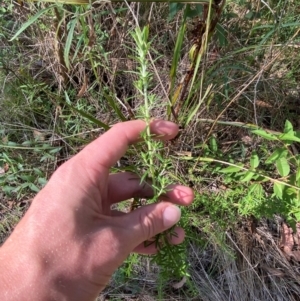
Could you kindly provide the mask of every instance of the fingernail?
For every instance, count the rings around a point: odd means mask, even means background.
[[[172,122],[163,120],[153,120],[151,124],[151,130],[157,135],[169,136],[173,137],[173,136],[177,135],[178,131],[178,125]]]
[[[179,221],[181,216],[181,212],[179,208],[176,206],[169,206],[164,210],[163,215],[163,222],[165,227],[168,228],[169,228],[175,224]]]

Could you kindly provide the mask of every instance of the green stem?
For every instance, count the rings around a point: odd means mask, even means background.
[[[284,185],[288,187],[294,188],[295,190],[300,191],[300,187],[293,185],[279,179],[275,179],[260,172],[253,170],[253,171],[248,168],[232,163],[207,157],[198,157],[197,159],[198,161],[207,162],[215,162],[230,166],[237,167],[241,170],[246,171],[251,171],[256,174],[268,180],[273,183],[276,183]]]

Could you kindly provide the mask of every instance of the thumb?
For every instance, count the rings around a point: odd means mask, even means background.
[[[152,238],[156,235],[170,228],[174,225],[180,220],[181,214],[180,209],[176,206],[170,203],[164,202],[153,204],[141,207],[128,214],[125,215],[121,218],[124,218],[123,223],[128,231],[125,232],[127,237],[122,238],[127,241],[127,243],[131,242],[132,249],[134,248],[143,242]]]

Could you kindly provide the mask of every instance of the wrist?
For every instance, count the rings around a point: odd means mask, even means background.
[[[30,211],[23,219],[11,235],[0,249],[0,301],[18,300],[23,301],[52,301],[56,300],[63,301],[76,301],[95,300],[99,292],[100,284],[89,282],[89,278],[81,268],[87,265],[82,264],[78,264],[80,253],[78,249],[78,243],[72,243],[67,238],[66,232],[61,238],[57,233],[52,235],[56,238],[51,241],[52,234],[49,226],[47,231],[39,231],[46,228],[41,220],[37,223],[38,219]],[[103,288],[106,281],[100,286]]]
[[[0,300],[8,301],[9,300],[45,300],[39,298],[39,289],[41,281],[43,280],[41,267],[39,266],[39,262],[37,258],[31,254],[27,252],[27,248],[23,248],[19,249],[13,248],[13,243],[10,241],[0,248],[0,268],[1,272],[0,277]],[[28,254],[32,255],[27,258]],[[36,284],[39,284],[37,287]]]
[[[60,297],[55,287],[56,270],[50,261],[49,262],[44,254],[43,256],[43,248],[39,240],[36,240],[35,230],[28,226],[28,219],[26,217],[23,219],[0,249],[0,300],[6,301],[13,300],[18,300],[22,301],[29,300],[31,301],[66,300]]]

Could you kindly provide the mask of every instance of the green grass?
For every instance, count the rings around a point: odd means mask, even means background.
[[[149,296],[155,299],[198,300],[231,300],[281,300],[296,300],[293,294],[300,291],[298,284],[292,287],[288,279],[295,279],[295,265],[284,258],[278,246],[282,223],[287,222],[294,227],[299,220],[299,124],[298,120],[299,44],[299,2],[275,1],[228,1],[223,9],[214,6],[153,3],[131,3],[129,7],[123,3],[78,6],[37,3],[24,3],[24,10],[7,1],[6,6],[0,6],[0,171],[0,219],[1,240],[7,236],[28,206],[26,202],[43,186],[56,168],[116,122],[143,117],[148,122],[153,117],[173,120],[181,126],[180,136],[170,143],[157,145],[147,131],[144,135],[146,145],[131,148],[114,170],[134,170],[143,176],[157,179],[156,192],[163,191],[169,182],[177,182],[193,187],[196,193],[195,202],[188,208],[182,209],[181,225],[186,229],[187,238],[177,258],[182,265],[188,264],[186,272],[190,275],[181,289],[175,289],[171,286],[180,279],[162,266],[168,266],[172,251],[168,251],[154,263],[148,258],[132,256],[116,273],[111,284],[103,294],[113,300],[127,299],[146,300]],[[273,267],[287,275],[278,279]],[[211,25],[206,27],[201,20]]]

